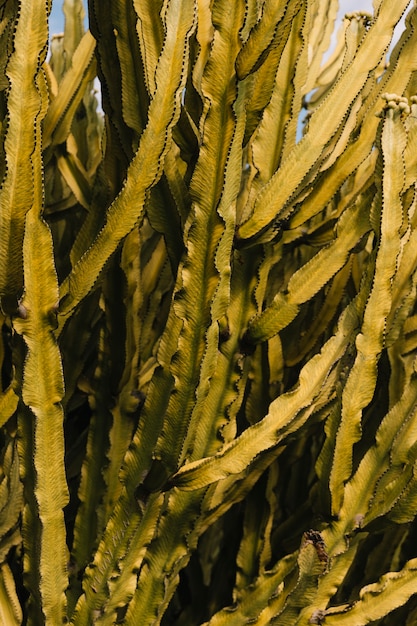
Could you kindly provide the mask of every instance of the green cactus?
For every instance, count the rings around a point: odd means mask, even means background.
[[[89,0],[86,17],[82,0],[64,0],[65,33],[49,37],[50,0],[7,0],[0,6],[0,304],[0,429],[0,622],[9,625],[233,626],[417,624],[417,444],[417,55],[417,7],[408,0],[374,0],[374,14],[359,12],[345,16],[334,51],[327,55],[338,6],[337,0]],[[393,30],[406,14],[399,37]]]

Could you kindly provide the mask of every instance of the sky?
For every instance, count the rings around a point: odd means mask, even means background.
[[[51,35],[63,32],[64,26],[64,15],[62,10],[63,0],[53,0],[49,23],[50,27],[50,31]],[[84,5],[86,8],[86,1],[84,1]]]
[[[339,5],[339,16],[338,14],[339,20],[343,18],[344,14],[360,10],[366,11],[371,13],[373,12],[372,5],[372,0],[340,0]]]
[[[60,4],[60,0],[54,0],[52,5],[52,9],[49,22],[50,30],[51,35],[56,33],[62,32],[64,19],[63,13]]]

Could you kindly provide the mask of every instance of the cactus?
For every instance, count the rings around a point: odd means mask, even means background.
[[[346,14],[333,52],[326,57],[337,11],[336,0],[158,0],[89,0],[86,30],[82,0],[64,0],[65,30],[51,38],[48,57],[50,0],[8,0],[1,6],[0,297],[1,308],[0,471],[0,622],[10,625],[170,625],[185,626],[414,624],[417,619],[417,561],[415,550],[417,494],[417,314],[415,305],[417,286],[417,81],[417,8],[406,0],[375,0],[373,13]],[[403,30],[396,39],[393,31],[405,13]],[[96,100],[99,80],[102,110]]]

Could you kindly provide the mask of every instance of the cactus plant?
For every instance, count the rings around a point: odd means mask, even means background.
[[[64,0],[65,33],[52,37],[48,52],[50,0],[6,0],[0,8],[1,117],[0,264],[1,339],[0,442],[0,616],[3,624],[143,625],[184,626],[415,624],[417,617],[417,555],[415,550],[417,494],[417,309],[417,176],[416,5],[408,0],[374,0],[373,13],[346,14],[333,52],[326,57],[338,7],[337,0],[89,0],[86,29],[83,0]],[[394,41],[394,29],[405,14],[403,30]]]

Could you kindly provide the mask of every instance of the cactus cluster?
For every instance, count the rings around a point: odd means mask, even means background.
[[[417,307],[417,7],[408,0],[375,0],[373,16],[362,12],[345,16],[334,51],[327,56],[338,7],[335,0],[89,0],[86,17],[82,0],[64,0],[65,32],[48,41],[51,0],[5,0],[0,7],[0,367],[0,622],[8,625],[209,626],[407,625],[417,624]],[[405,13],[404,30],[393,43],[393,32]]]

